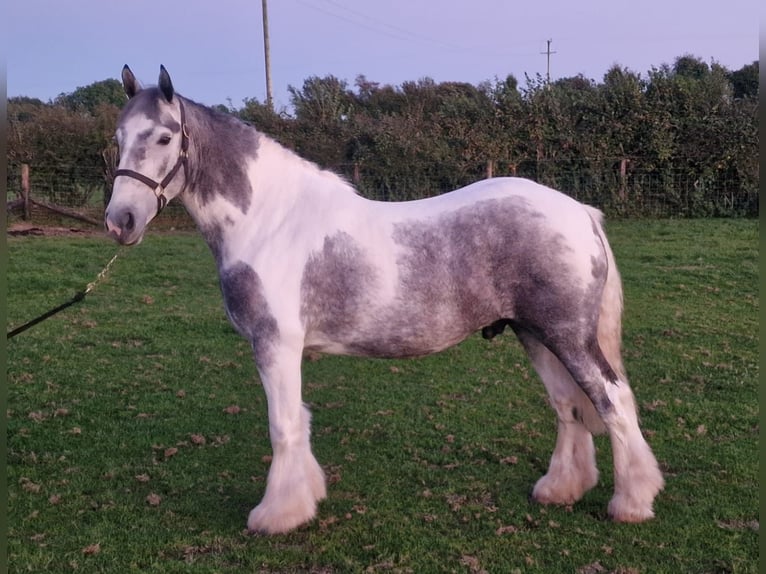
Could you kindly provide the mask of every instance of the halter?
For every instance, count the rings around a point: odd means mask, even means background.
[[[167,199],[164,194],[167,186],[172,180],[183,165],[184,177],[184,184],[182,192],[186,189],[188,181],[187,164],[189,143],[190,139],[187,130],[185,119],[185,111],[183,103],[179,97],[182,140],[178,159],[174,166],[166,176],[159,182],[140,173],[129,169],[118,169],[114,174],[115,179],[119,176],[124,176],[131,177],[140,181],[150,187],[157,198],[157,211],[155,217],[163,210],[167,203]]]

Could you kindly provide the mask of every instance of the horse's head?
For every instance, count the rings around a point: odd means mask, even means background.
[[[122,70],[123,85],[129,100],[119,118],[116,133],[116,139],[120,152],[120,161],[115,176],[111,199],[105,212],[105,223],[107,231],[122,244],[131,245],[141,241],[147,225],[171,199],[180,194],[188,184],[187,155],[189,140],[185,122],[184,104],[175,93],[170,77],[162,65],[157,87],[143,89],[127,65]]]

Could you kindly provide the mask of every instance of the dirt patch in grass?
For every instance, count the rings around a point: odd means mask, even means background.
[[[105,234],[103,230],[98,228],[83,228],[50,226],[41,226],[32,224],[25,222],[18,222],[9,225],[7,231],[7,235],[12,236],[54,236],[85,237]]]

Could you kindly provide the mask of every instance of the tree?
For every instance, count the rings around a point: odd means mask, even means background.
[[[648,114],[644,92],[645,84],[639,75],[615,64],[607,72],[599,89],[601,95],[604,124],[602,128],[606,153],[620,159],[633,159],[645,153],[644,144],[647,128]]]
[[[513,75],[509,75],[503,80],[495,78],[494,82],[486,82],[479,86],[491,103],[492,109],[492,116],[488,125],[488,161],[499,163],[497,173],[516,175],[520,162],[529,154],[527,140],[524,134],[524,125],[525,103],[519,90],[517,80]]]
[[[305,80],[300,90],[292,86],[288,86],[292,104],[298,121],[324,126],[343,121],[351,111],[351,104],[352,98],[347,88],[346,82],[331,75],[321,78],[313,75]]]
[[[759,91],[759,63],[757,60],[749,64],[744,66],[740,69],[729,73],[728,77],[733,89],[733,94],[734,98],[739,99],[749,97],[753,97],[757,98]]]
[[[54,101],[55,104],[63,106],[71,111],[80,112],[85,112],[93,114],[100,105],[105,104],[112,105],[119,109],[123,107],[127,100],[122,83],[115,79],[106,79],[108,80],[99,81],[84,87],[78,87],[73,92],[60,94]]]
[[[34,120],[35,114],[47,104],[36,98],[32,98],[25,96],[14,97],[8,98],[8,120],[22,123]]]
[[[709,71],[708,65],[699,58],[689,54],[677,57],[674,63],[673,70],[674,74],[687,78],[699,80],[705,76]]]
[[[347,161],[346,144],[349,138],[349,120],[353,110],[353,94],[348,90],[346,82],[330,75],[323,78],[312,76],[306,79],[300,89],[288,86],[295,115],[291,139],[295,150],[324,167],[336,166]]]
[[[292,147],[292,143],[290,131],[291,125],[284,111],[280,112],[276,112],[266,103],[261,102],[254,98],[246,98],[244,101],[244,107],[239,110],[234,112],[239,118],[251,124],[257,129],[281,142],[283,144]]]

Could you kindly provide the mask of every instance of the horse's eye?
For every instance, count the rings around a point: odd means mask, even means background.
[[[161,136],[158,143],[161,145],[167,145],[169,144],[171,140],[171,136],[167,135],[162,135],[164,136]]]

